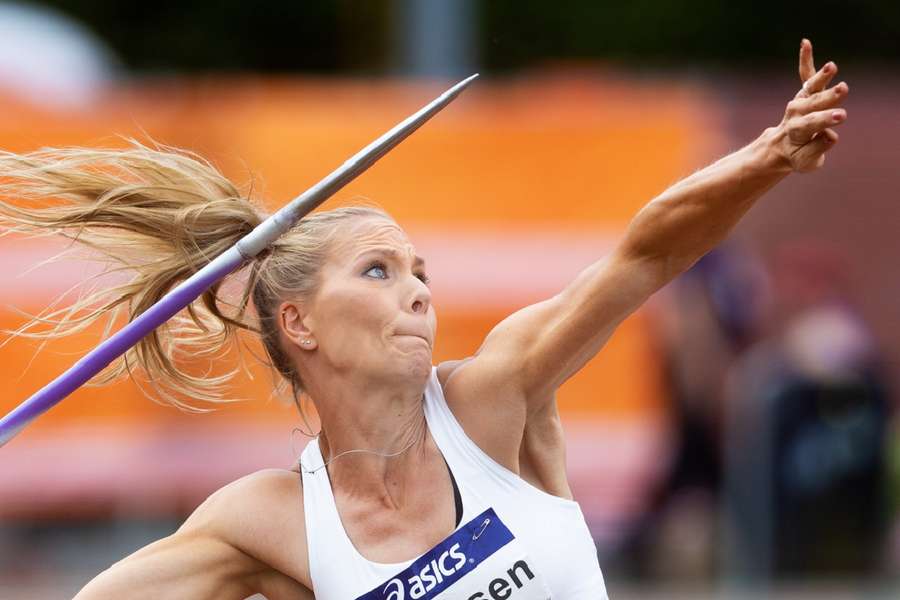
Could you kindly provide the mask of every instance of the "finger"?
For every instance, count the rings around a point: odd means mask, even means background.
[[[830,89],[824,90],[807,97],[799,96],[787,104],[787,113],[789,116],[798,115],[804,115],[809,113],[839,106],[847,96],[849,92],[849,87],[845,82],[841,82]]]
[[[799,97],[810,96],[825,89],[837,73],[837,65],[833,62],[828,62],[817,72],[811,77],[805,81]],[[806,94],[801,93],[805,90]]]
[[[804,38],[801,42],[799,61],[799,74],[802,82],[806,81],[814,75],[816,71],[814,65],[812,51],[812,45],[810,41]]]
[[[822,134],[828,138],[828,143],[831,144],[837,143],[839,136],[837,132],[830,128],[826,128]]]
[[[788,132],[791,140],[797,143],[805,143],[812,139],[815,135],[830,127],[838,126],[846,120],[847,114],[845,109],[839,108],[815,112],[802,116],[796,117],[790,120],[788,126]]]
[[[815,169],[821,167],[824,162],[824,154],[829,150],[834,147],[838,140],[838,134],[831,129],[825,129],[822,134],[818,136],[813,140],[799,149],[794,156],[794,163],[800,172],[807,172]]]

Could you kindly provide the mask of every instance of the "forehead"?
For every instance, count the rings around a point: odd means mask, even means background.
[[[369,251],[384,250],[393,254],[399,252],[406,255],[415,256],[415,250],[405,232],[394,222],[384,218],[372,217],[355,219],[344,229],[335,241],[333,248],[333,256],[340,259],[349,260]]]

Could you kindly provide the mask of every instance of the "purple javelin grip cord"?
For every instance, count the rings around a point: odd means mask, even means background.
[[[298,221],[363,172],[447,105],[479,75],[475,74],[458,83],[357,153],[340,167],[271,216],[231,247],[167,294],[163,298],[85,356],[71,367],[0,420],[0,446],[4,445],[33,420],[54,406],[90,379],[153,330],[187,306],[213,284],[238,268],[272,243]]]

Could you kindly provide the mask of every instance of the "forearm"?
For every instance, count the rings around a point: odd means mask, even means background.
[[[642,209],[631,222],[619,250],[630,258],[656,265],[660,283],[664,283],[686,269],[726,237],[741,218],[762,195],[791,172],[790,166],[776,151],[778,130],[772,127],[747,146],[721,159],[672,186]]]

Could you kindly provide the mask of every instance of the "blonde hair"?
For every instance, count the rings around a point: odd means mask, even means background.
[[[149,147],[131,139],[127,149],[50,148],[24,154],[0,152],[0,236],[13,233],[36,237],[61,235],[98,253],[107,264],[105,272],[131,275],[130,279],[109,289],[88,291],[66,308],[45,310],[9,335],[49,340],[81,332],[105,317],[104,339],[124,315],[129,321],[153,305],[171,289],[246,235],[267,216],[264,210],[244,195],[210,163],[193,153],[164,146]],[[191,357],[222,358],[240,347],[240,331],[256,332],[266,350],[268,366],[284,379],[277,381],[276,393],[289,384],[292,399],[299,408],[303,382],[281,345],[276,310],[281,300],[309,298],[317,290],[319,270],[327,257],[329,246],[340,225],[349,219],[374,216],[391,219],[383,210],[365,206],[351,206],[309,215],[248,264],[249,274],[235,303],[221,297],[224,283],[241,280],[236,273],[210,287],[182,313],[151,333],[94,378],[89,385],[103,385],[134,374],[139,366],[159,398],[144,392],[151,399],[193,412],[205,412],[226,399],[228,385],[242,368],[237,366],[220,375],[193,375],[182,362]],[[247,311],[252,299],[257,318]]]

